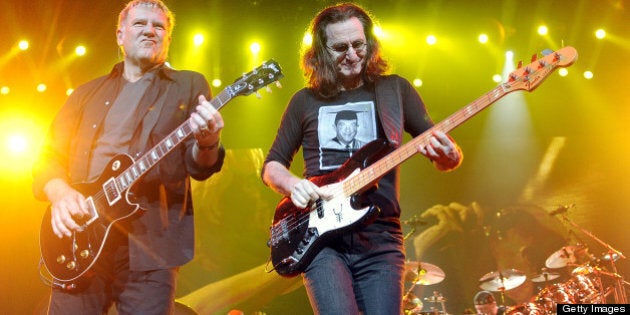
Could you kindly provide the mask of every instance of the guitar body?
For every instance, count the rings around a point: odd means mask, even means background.
[[[279,203],[276,209],[271,230],[271,238],[268,244],[271,249],[271,259],[275,270],[282,276],[291,277],[295,276],[303,271],[330,238],[343,233],[356,227],[371,223],[379,213],[379,208],[369,204],[359,193],[346,196],[342,194],[330,200],[318,200],[301,209],[295,206],[289,197],[284,197]],[[367,144],[357,152],[337,170],[331,173],[308,179],[320,187],[334,185],[341,185],[347,179],[357,174],[362,169],[387,153],[391,150],[386,141],[382,140],[376,140]],[[363,192],[375,186],[369,186],[359,192]]]
[[[48,271],[62,287],[74,288],[73,283],[86,274],[98,259],[104,247],[109,234],[116,223],[132,216],[140,207],[136,204],[131,203],[128,199],[128,189],[120,191],[114,188],[114,178],[134,163],[133,159],[127,155],[118,155],[111,160],[99,178],[95,182],[76,185],[72,186],[87,197],[88,207],[91,214],[89,218],[85,218],[77,223],[83,227],[83,231],[74,231],[71,237],[58,238],[53,232],[51,222],[51,211],[50,206],[45,212],[40,231],[40,244],[41,256]]]

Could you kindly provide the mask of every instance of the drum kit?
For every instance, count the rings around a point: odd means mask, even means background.
[[[529,281],[539,284],[538,293],[526,302],[505,308],[505,315],[545,315],[557,313],[557,304],[628,304],[625,285],[630,285],[622,276],[617,273],[616,261],[625,257],[622,253],[570,220],[565,216],[561,216],[564,220],[606,248],[606,252],[598,258],[589,253],[588,246],[581,244],[564,246],[551,254],[545,261],[545,266],[540,273],[530,276]],[[438,314],[447,314],[445,305],[446,299],[439,292],[434,291],[432,297],[424,298],[424,302],[439,304],[441,309],[437,307],[430,307],[431,311],[423,311],[423,301],[411,292],[416,285],[430,285],[440,283],[445,277],[444,271],[431,263],[410,261],[405,264],[404,280],[412,284],[403,298],[404,314],[408,315],[419,314],[425,315]],[[528,278],[524,272],[514,269],[505,269],[487,273],[479,279],[479,287],[485,291],[499,292],[501,297],[500,305],[505,305],[505,292],[521,286]]]
[[[623,254],[573,222],[563,215],[562,217],[567,223],[580,230],[586,235],[606,248],[607,252],[599,259],[590,254],[586,245],[581,244],[565,246],[554,252],[545,260],[545,267],[540,274],[534,276],[529,280],[546,285],[529,302],[518,304],[507,308],[505,315],[522,315],[557,314],[557,304],[604,304],[608,303],[627,304],[627,296],[625,292],[625,286],[629,284],[617,272],[615,261],[621,258],[625,258]],[[571,271],[567,281],[551,282],[561,277],[560,272],[550,270],[561,270],[565,268]],[[491,289],[501,289],[499,286]],[[609,298],[612,293],[613,299]]]

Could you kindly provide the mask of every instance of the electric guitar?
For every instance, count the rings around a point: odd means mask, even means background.
[[[193,133],[190,117],[136,161],[127,154],[118,154],[107,165],[103,172],[95,182],[77,184],[72,186],[87,197],[89,216],[76,223],[81,225],[83,231],[74,231],[70,237],[58,238],[53,232],[51,224],[51,211],[49,206],[44,215],[40,231],[40,248],[43,264],[53,279],[51,283],[65,289],[73,289],[77,280],[88,273],[98,259],[112,229],[118,223],[133,216],[142,208],[132,201],[130,190],[144,175],[164,157]],[[277,81],[283,77],[280,66],[274,61],[270,60],[244,75],[228,86],[209,102],[218,110],[234,97],[241,95],[248,95],[269,84]]]
[[[446,133],[463,123],[490,105],[509,93],[520,90],[534,91],[557,67],[569,67],[577,58],[577,51],[571,47],[565,47],[555,52],[550,51],[544,57],[510,73],[508,80],[403,145],[393,150],[385,140],[376,140],[367,144],[354,154],[338,169],[331,173],[308,179],[313,183],[332,192],[334,197],[329,200],[316,200],[303,209],[297,208],[288,197],[284,197],[277,206],[270,231],[270,237],[268,244],[271,250],[271,261],[273,269],[282,276],[291,277],[303,272],[317,253],[331,237],[363,224],[369,224],[378,214],[378,208],[364,204],[359,197],[368,189],[373,189],[374,185],[381,177],[418,152],[417,145],[427,145],[434,131],[438,130]]]

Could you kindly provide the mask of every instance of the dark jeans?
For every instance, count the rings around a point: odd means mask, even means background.
[[[307,268],[303,276],[305,285],[312,308],[316,314],[329,314],[352,315],[361,313],[367,315],[394,315],[401,314],[402,294],[403,289],[402,278],[405,260],[402,236],[384,231],[365,231],[346,235],[330,246],[322,249]]]
[[[96,274],[82,282],[78,290],[70,292],[56,288],[52,289],[48,314],[56,315],[77,314],[93,315],[107,314],[109,308],[115,303],[119,315],[136,314],[156,315],[161,314],[171,314],[173,309],[176,279],[178,268],[162,270],[142,271],[129,271],[129,251],[126,245],[112,246],[120,240],[110,240],[93,269]]]

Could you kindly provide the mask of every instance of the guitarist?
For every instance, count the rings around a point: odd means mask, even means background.
[[[104,314],[112,304],[116,303],[118,314],[168,314],[172,312],[178,267],[193,259],[193,212],[189,176],[202,181],[221,169],[225,153],[219,139],[224,125],[222,117],[206,99],[210,94],[209,85],[201,73],[174,70],[165,64],[174,24],[173,13],[159,0],[132,0],[120,13],[115,39],[124,57],[109,74],[82,85],[70,96],[52,123],[40,157],[34,168],[33,192],[37,198],[50,201],[51,223],[54,234],[48,237],[68,238],[81,229],[80,223],[89,216],[85,195],[69,184],[93,181],[98,178],[109,160],[116,154],[125,153],[136,158],[154,146],[190,117],[193,136],[177,147],[153,168],[133,188],[134,198],[142,207],[132,219],[120,221],[112,228],[104,249],[95,265],[71,291],[65,286],[53,284],[48,314]]]
[[[395,75],[385,75],[387,64],[381,55],[381,45],[372,33],[373,23],[369,13],[357,5],[346,3],[325,8],[313,20],[310,27],[313,43],[302,55],[302,66],[307,79],[307,87],[294,94],[285,111],[276,137],[266,158],[262,173],[262,180],[275,191],[288,197],[297,208],[304,208],[319,198],[331,199],[331,193],[308,180],[293,175],[289,169],[295,153],[302,147],[305,166],[304,174],[306,178],[326,174],[340,167],[336,160],[323,158],[332,152],[348,155],[346,150],[332,150],[325,145],[334,135],[334,116],[341,111],[351,111],[357,114],[357,137],[366,140],[385,139],[393,146],[400,146],[403,129],[415,137],[433,125],[420,97],[407,80]],[[319,251],[302,273],[311,305],[315,314],[402,314],[402,277],[405,260],[400,222],[400,207],[398,201],[398,171],[394,170],[378,181],[378,189],[367,194],[368,200],[380,208],[380,214],[373,223],[337,236]],[[454,141],[444,133],[436,132],[427,145],[418,145],[417,150],[431,160],[437,169],[445,172],[460,166],[463,155]]]

